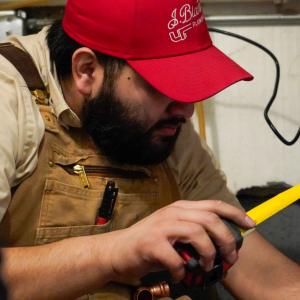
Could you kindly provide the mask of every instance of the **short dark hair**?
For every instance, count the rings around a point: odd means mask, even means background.
[[[80,48],[85,46],[78,43],[73,39],[67,35],[63,29],[61,20],[56,20],[50,27],[48,31],[47,38],[47,42],[50,53],[50,59],[55,63],[57,74],[60,79],[66,79],[71,76],[72,64],[72,56],[75,51]],[[99,62],[104,66],[104,80],[108,85],[113,84],[115,78],[119,73],[121,69],[125,64],[125,60],[101,53],[97,51],[93,50],[97,57]]]

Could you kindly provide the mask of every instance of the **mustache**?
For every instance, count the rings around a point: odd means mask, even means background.
[[[170,117],[172,118],[164,119],[159,121],[154,125],[152,129],[154,130],[159,129],[163,127],[165,127],[169,125],[172,126],[177,126],[186,123],[186,119],[183,117]]]

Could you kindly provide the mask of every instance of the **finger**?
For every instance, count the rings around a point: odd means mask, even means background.
[[[181,221],[182,222],[177,222],[173,224],[172,230],[174,230],[173,236],[170,243],[180,242],[192,245],[201,258],[199,262],[205,271],[210,271],[213,267],[216,253],[216,249],[212,241],[207,233],[202,226],[194,223]],[[172,236],[172,234],[169,235]]]
[[[170,243],[166,242],[167,243],[159,243],[159,246],[154,248],[153,253],[154,258],[158,263],[158,264],[162,266],[169,271],[175,283],[177,283],[181,281],[185,276],[185,266],[184,261],[174,248]]]
[[[203,210],[212,212],[222,217],[230,220],[242,227],[250,228],[256,225],[254,221],[248,216],[246,214],[243,210],[220,200],[205,200],[197,201],[181,200],[173,203],[172,206],[183,210],[187,209],[198,210],[204,211]]]
[[[225,223],[219,217],[219,216],[213,213],[209,213],[204,215],[202,219],[204,228],[212,239],[220,252],[221,256],[230,264],[234,264],[237,258],[237,252],[236,250],[237,246],[235,237],[231,231]]]
[[[217,246],[222,256],[228,263],[232,264],[237,260],[236,245],[236,241],[234,236],[231,231],[218,215],[212,212],[206,211],[200,211],[188,209],[182,211],[179,217],[178,228],[176,231],[178,236],[181,235],[180,238],[192,243],[193,240],[198,241],[199,236],[201,239],[197,246],[200,250],[198,252],[202,257],[203,266],[206,270],[211,267],[215,253],[215,250],[211,238]],[[173,224],[172,231],[176,228]]]

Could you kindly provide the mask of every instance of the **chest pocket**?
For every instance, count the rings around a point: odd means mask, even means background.
[[[129,226],[170,202],[166,203],[166,199],[160,199],[159,186],[159,181],[157,177],[157,173],[145,168],[135,170],[110,166],[106,164],[99,165],[99,156],[89,155],[80,158],[76,155],[65,155],[60,152],[55,152],[49,164],[49,170],[44,189],[39,220],[36,237],[35,244],[44,244],[70,237],[104,233],[110,231],[125,228]],[[114,209],[113,216],[106,224],[100,225],[94,225],[98,210],[102,202],[105,186],[109,180],[113,180],[119,190]]]

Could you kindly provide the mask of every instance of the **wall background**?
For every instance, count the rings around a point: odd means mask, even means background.
[[[216,45],[256,77],[252,82],[241,82],[224,91],[220,94],[204,102],[206,120],[207,140],[222,168],[227,175],[229,187],[235,192],[241,188],[256,185],[263,185],[271,181],[284,181],[292,185],[300,183],[300,140],[293,146],[287,146],[281,143],[269,128],[263,117],[263,111],[272,93],[275,76],[275,67],[273,61],[261,50],[242,41],[219,34],[211,34]],[[300,125],[300,25],[257,25],[239,26],[217,26],[221,29],[235,32],[244,35],[261,43],[273,51],[281,63],[281,80],[277,98],[271,109],[270,117],[281,133],[290,140],[294,137]]]

